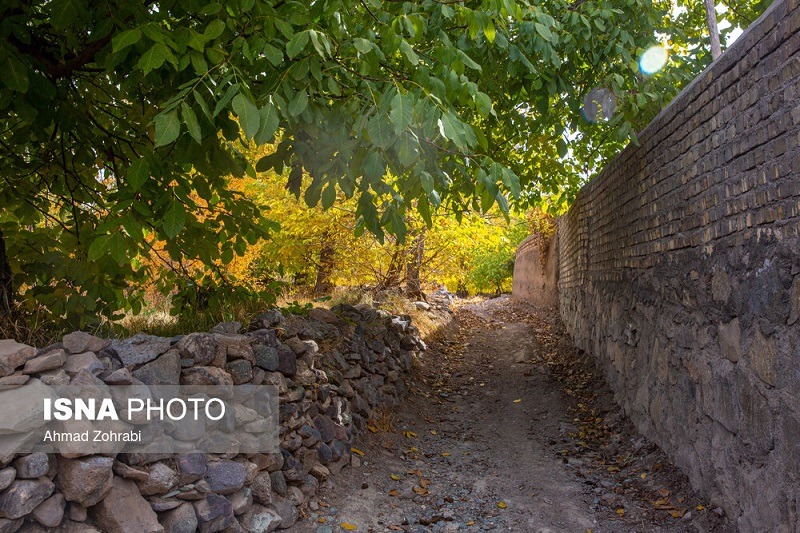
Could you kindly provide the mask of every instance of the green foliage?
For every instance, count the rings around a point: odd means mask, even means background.
[[[625,143],[671,93],[654,90],[669,84],[669,74],[652,86],[633,72],[636,57],[652,40],[666,9],[646,0],[562,1],[490,0],[479,3],[421,2],[256,0],[179,0],[168,2],[129,0],[6,0],[0,8],[0,173],[0,228],[7,241],[18,299],[30,310],[38,306],[75,325],[140,309],[141,280],[151,278],[163,292],[198,293],[197,306],[212,287],[236,285],[224,267],[273,229],[252,202],[227,186],[226,176],[254,176],[256,171],[289,169],[287,188],[311,205],[331,206],[339,194],[356,201],[357,231],[406,238],[406,211],[416,208],[429,225],[432,210],[442,205],[460,220],[463,212],[535,203],[548,195],[571,196],[583,178]],[[609,87],[619,99],[618,113],[608,122],[589,124],[579,113],[583,96],[595,86]],[[256,162],[245,159],[244,147],[249,143],[275,143],[275,150]],[[302,175],[312,176],[303,192]]]
[[[292,314],[300,316],[307,316],[309,312],[314,307],[314,303],[308,302],[302,303],[295,300],[278,307],[282,312],[288,314]]]
[[[529,226],[523,223],[519,223],[508,227],[500,241],[491,248],[477,250],[471,262],[467,280],[479,292],[492,292],[499,294],[510,289],[510,284],[513,274],[516,249],[520,242],[528,235]]]

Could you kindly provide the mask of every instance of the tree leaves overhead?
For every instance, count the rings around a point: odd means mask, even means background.
[[[0,191],[0,228],[13,257],[14,282],[25,302],[77,320],[133,306],[127,280],[151,274],[142,258],[155,256],[167,266],[155,283],[164,290],[198,293],[229,282],[219,265],[269,233],[260,211],[225,180],[266,169],[290,172],[286,186],[300,196],[303,174],[313,177],[309,200],[331,206],[339,191],[356,200],[357,231],[405,235],[404,218],[409,209],[418,209],[426,220],[437,206],[460,218],[464,211],[512,201],[524,205],[552,195],[573,194],[583,180],[632,136],[688,76],[703,65],[686,63],[680,74],[665,73],[647,80],[633,71],[640,52],[652,43],[671,6],[641,0],[567,1],[492,0],[480,3],[359,1],[188,0],[144,3],[138,0],[13,0],[0,6],[0,170],[5,180]],[[612,92],[618,105],[611,119],[592,124],[581,115],[584,97],[597,86]],[[250,143],[275,143],[275,151],[257,163],[245,159],[244,148]],[[190,277],[186,261],[198,265]]]

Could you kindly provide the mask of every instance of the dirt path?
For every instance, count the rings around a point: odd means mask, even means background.
[[[365,532],[402,531],[427,532],[496,530],[518,532],[727,531],[720,511],[710,511],[690,490],[685,478],[651,445],[638,436],[616,410],[607,389],[560,333],[558,320],[503,297],[459,309],[459,331],[433,343],[420,365],[420,374],[407,401],[398,410],[371,422],[371,431],[359,445],[361,464],[337,475],[310,504],[311,511],[292,531],[326,533],[348,529]]]

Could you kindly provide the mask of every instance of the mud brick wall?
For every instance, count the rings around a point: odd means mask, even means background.
[[[800,531],[800,259],[800,11],[798,0],[779,0],[732,47],[685,90],[639,136],[640,146],[630,146],[581,191],[577,201],[558,224],[558,292],[561,314],[576,344],[600,361],[619,400],[640,431],[660,445],[689,476],[693,484],[725,509],[742,531]]]
[[[530,236],[518,246],[515,257],[512,293],[514,297],[526,300],[544,308],[553,308],[558,306],[558,299],[556,289],[557,245],[555,236],[543,242],[536,236]]]

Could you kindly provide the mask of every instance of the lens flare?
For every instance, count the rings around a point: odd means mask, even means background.
[[[646,75],[653,75],[664,67],[668,58],[668,53],[666,49],[659,45],[656,45],[645,51],[640,58],[639,63],[639,67],[641,72]]]
[[[614,115],[617,105],[617,100],[615,95],[610,89],[603,87],[595,87],[584,96],[583,101],[582,111],[585,118],[592,123],[596,123],[602,120],[610,120]]]

